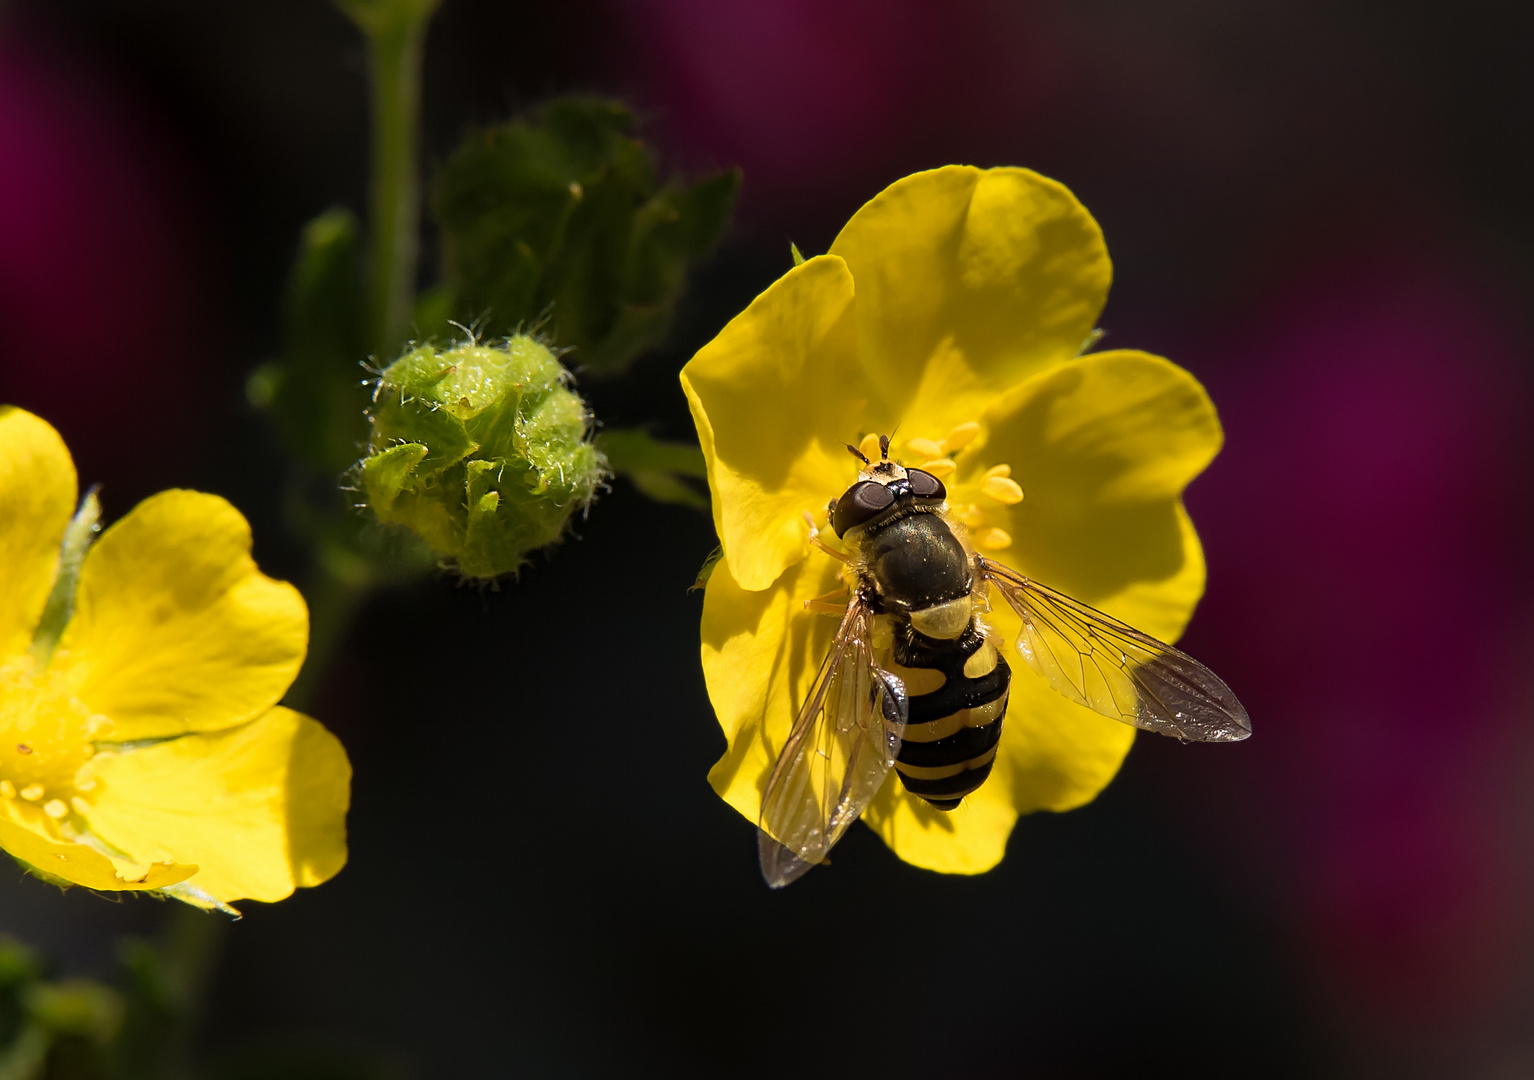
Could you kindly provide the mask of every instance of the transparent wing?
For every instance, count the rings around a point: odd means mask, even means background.
[[[1030,667],[1065,696],[1100,713],[1150,731],[1189,741],[1223,742],[1244,740],[1252,733],[1249,717],[1228,686],[1207,668],[1179,650],[1067,596],[1039,584],[1001,564],[980,557],[981,571],[1020,616],[1023,628],[1015,647]]]
[[[862,598],[854,597],[766,785],[759,822],[759,853],[763,876],[774,889],[789,884],[820,862],[877,793],[897,754],[908,714],[906,690],[900,679],[877,666],[870,640],[873,614]]]

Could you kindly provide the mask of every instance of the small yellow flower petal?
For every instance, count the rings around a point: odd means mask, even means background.
[[[702,664],[708,691],[729,746],[709,774],[709,782],[722,797],[755,824],[759,817],[761,796],[768,775],[787,738],[795,715],[811,686],[838,624],[834,617],[806,613],[803,603],[836,587],[839,564],[820,553],[792,567],[772,589],[751,592],[741,588],[721,561],[706,585],[702,626]]]
[[[245,722],[275,704],[291,683],[306,653],[308,626],[306,606],[295,588],[261,575],[250,555],[251,535],[244,517],[223,499],[198,492],[172,490],[150,497],[104,533],[82,566],[76,612],[62,639],[54,666],[67,674],[77,697],[112,719],[111,739],[129,740],[219,729]]]
[[[295,887],[317,885],[337,873],[346,861],[344,819],[349,799],[350,765],[337,739],[308,716],[278,707],[246,725],[209,734],[189,735],[150,747],[98,755],[93,764],[101,784],[88,818],[92,830],[138,863],[153,860],[194,861],[201,867],[189,882],[225,903],[243,898],[272,901],[289,896]]]
[[[763,590],[810,551],[801,512],[819,509],[845,489],[856,473],[844,442],[864,429],[863,402],[867,395],[855,335],[853,282],[842,260],[820,255],[788,272],[731,322],[683,368],[681,375],[706,459],[716,532],[735,580],[748,590]]]
[[[17,817],[14,803],[0,801],[0,849],[49,875],[96,890],[111,891],[159,889],[190,877],[197,872],[198,866],[157,863],[144,869],[143,873],[134,880],[124,879],[108,857],[80,843],[52,838]]]
[[[942,458],[945,454],[945,449],[941,443],[931,440],[919,438],[908,440],[907,447],[910,453],[922,459]]]
[[[43,420],[23,410],[0,405],[0,659],[27,649],[53,583],[63,534],[75,507],[77,484],[73,462],[59,434]]]
[[[859,332],[869,370],[880,371],[882,385],[908,393],[922,382],[926,367],[946,337],[987,385],[1001,386],[1073,357],[1097,321],[1111,278],[1111,268],[1098,224],[1063,185],[1025,169],[950,166],[911,175],[891,185],[858,211],[834,241],[829,252],[844,258],[856,281]]]
[[[957,466],[951,459],[940,458],[923,463],[920,467],[938,479],[943,479],[953,474]]]
[[[1023,490],[1017,482],[1007,477],[993,476],[984,481],[981,488],[985,495],[1005,505],[1014,505],[1022,501],[1024,497]]]
[[[972,443],[980,433],[980,426],[977,422],[971,421],[956,426],[948,434],[944,440],[950,453],[955,453],[961,451]]]
[[[1011,510],[1013,531],[1027,540],[1007,561],[1032,578],[1097,607],[1164,641],[1176,640],[1204,589],[1204,562],[1197,538],[1181,504],[1181,489],[1211,461],[1223,438],[1215,412],[1202,387],[1187,372],[1159,357],[1128,351],[1088,354],[1066,368],[1029,381],[996,405],[987,452],[1015,463],[1028,498]]]

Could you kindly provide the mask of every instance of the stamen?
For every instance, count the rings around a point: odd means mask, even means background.
[[[879,452],[879,436],[871,433],[863,437],[859,444],[859,449],[866,459],[873,459]]]
[[[980,432],[980,425],[976,422],[971,421],[958,425],[949,432],[945,440],[947,449],[950,453],[959,451],[973,442]]]
[[[976,539],[977,546],[989,550],[1001,550],[1011,546],[1012,538],[1009,533],[999,528],[990,528],[979,534]]]
[[[956,470],[956,465],[950,458],[939,458],[922,464],[921,468],[935,477],[942,479],[952,474]]]
[[[945,448],[942,443],[926,439],[917,438],[909,440],[907,444],[908,449],[913,453],[927,459],[940,458],[945,456]]]
[[[69,814],[69,808],[62,800],[56,799],[51,799],[43,807],[44,813],[54,820],[59,820],[65,817]]]
[[[982,491],[991,498],[1006,505],[1015,505],[1023,500],[1024,494],[1017,482],[1007,477],[998,475],[989,477],[982,483]]]
[[[72,806],[75,811],[83,816],[88,814],[91,809],[91,804],[81,797],[77,795],[72,797],[70,801]]]
[[[1011,465],[1004,463],[993,466],[987,470],[982,479],[987,479],[993,477],[1009,477],[1011,474]]]
[[[17,791],[13,783],[8,780],[0,780],[0,796],[9,799],[14,799],[17,795]]]
[[[965,526],[973,531],[980,528],[987,520],[984,511],[980,508],[972,504],[958,504],[951,507],[951,511]]]
[[[45,789],[43,785],[38,783],[34,783],[20,790],[19,794],[22,799],[35,802],[41,799],[45,793]]]

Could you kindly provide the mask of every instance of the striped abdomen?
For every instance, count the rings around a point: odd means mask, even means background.
[[[966,630],[955,640],[937,640],[925,637],[906,624],[896,630],[889,669],[905,681],[909,697],[909,721],[894,765],[906,788],[940,810],[950,810],[985,781],[992,768],[1000,736],[1010,685],[1010,668],[993,645],[985,640],[973,619]]]

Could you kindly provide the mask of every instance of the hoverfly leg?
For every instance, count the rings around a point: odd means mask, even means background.
[[[845,614],[849,597],[845,588],[833,590],[804,602],[805,609],[812,612],[840,617]]]
[[[830,547],[819,538],[819,530],[815,524],[812,515],[807,511],[802,514],[809,531],[808,539],[811,545],[841,562],[846,563],[850,561],[850,555]]]

